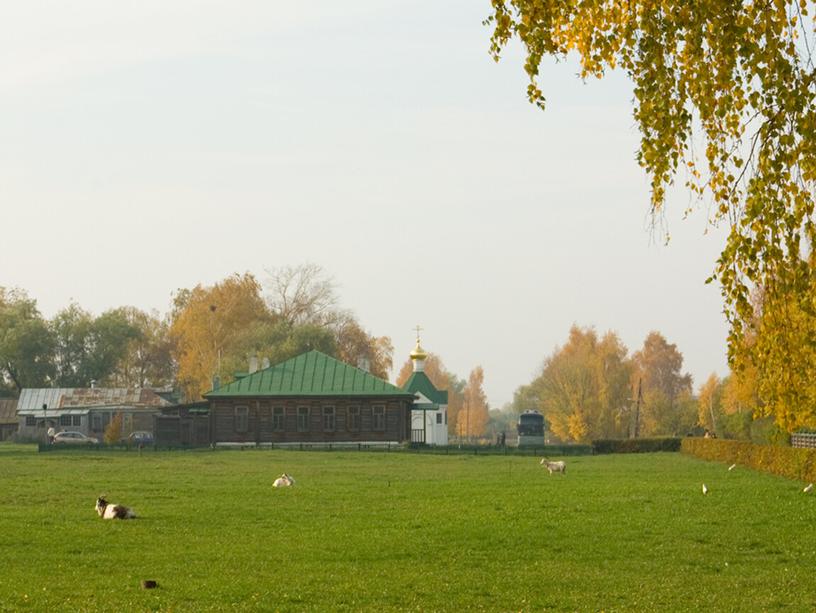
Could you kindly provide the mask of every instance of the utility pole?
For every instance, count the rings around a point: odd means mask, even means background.
[[[638,385],[636,401],[635,428],[634,426],[634,438],[639,438],[639,419],[640,409],[642,398],[642,378],[639,378]]]

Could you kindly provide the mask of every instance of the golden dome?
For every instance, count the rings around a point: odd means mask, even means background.
[[[421,339],[417,338],[416,345],[412,352],[411,352],[410,356],[412,360],[424,360],[428,357],[426,352],[425,352],[420,345],[420,340]]]

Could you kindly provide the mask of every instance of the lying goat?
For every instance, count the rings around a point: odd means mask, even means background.
[[[564,461],[550,461],[545,458],[541,460],[540,465],[545,466],[548,470],[551,475],[555,472],[559,472],[565,474],[566,470],[566,465]]]
[[[272,487],[287,487],[294,486],[295,482],[294,478],[284,472],[280,477],[275,480]]]
[[[113,504],[109,504],[103,497],[99,497],[96,502],[95,508],[99,516],[105,519],[136,519],[136,514],[132,509],[123,505]]]

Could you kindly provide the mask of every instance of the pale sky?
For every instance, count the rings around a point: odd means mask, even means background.
[[[723,228],[707,232],[704,208],[682,220],[689,198],[680,187],[671,194],[666,220],[672,237],[668,246],[648,228],[648,179],[634,161],[639,138],[631,113],[631,85],[622,74],[582,84],[574,62],[547,62],[541,71],[549,108],[543,113],[527,103],[521,53],[512,48],[498,65],[489,57],[488,0],[314,2],[162,0],[133,2],[8,0],[0,8],[0,285],[25,288],[48,318],[73,300],[96,314],[124,304],[167,312],[174,289],[215,282],[234,272],[253,272],[263,281],[265,268],[315,262],[336,278],[343,307],[352,309],[369,332],[393,338],[396,372],[413,346],[415,324],[423,326],[423,345],[463,379],[480,363],[490,406],[499,407],[536,373],[545,357],[566,340],[571,324],[616,330],[631,352],[655,329],[679,346],[697,388],[711,372],[726,375],[726,328],[718,285],[704,285],[725,240]]]

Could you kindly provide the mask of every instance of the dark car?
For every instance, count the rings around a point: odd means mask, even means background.
[[[134,431],[128,436],[126,440],[129,445],[138,446],[146,446],[154,444],[154,439],[152,433],[145,431]]]

